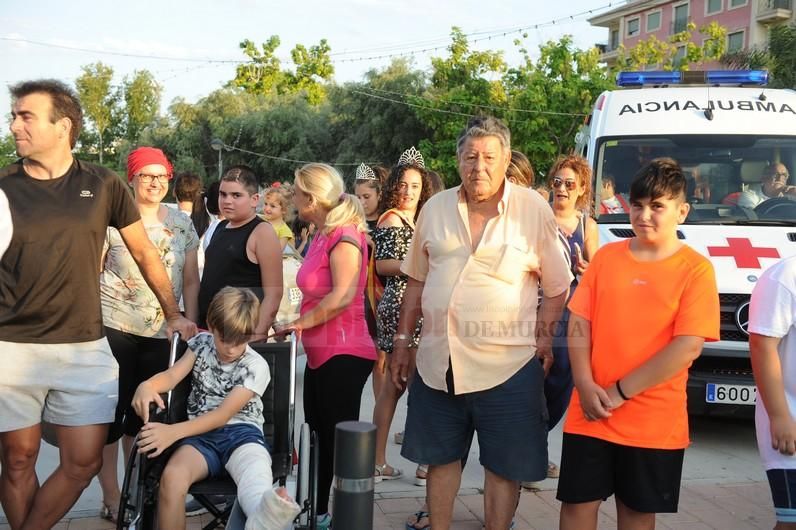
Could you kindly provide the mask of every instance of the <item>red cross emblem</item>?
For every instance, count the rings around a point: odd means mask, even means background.
[[[707,246],[708,255],[718,257],[733,257],[738,268],[752,268],[761,269],[760,258],[780,258],[780,254],[776,248],[766,247],[753,247],[749,238],[727,238],[728,246],[724,247]]]

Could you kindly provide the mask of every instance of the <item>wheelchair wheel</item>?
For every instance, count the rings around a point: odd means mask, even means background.
[[[148,480],[147,473],[148,464],[146,456],[137,453],[137,436],[128,461],[122,487],[117,522],[117,530],[152,530],[156,528],[156,498],[157,492],[151,480]]]
[[[316,529],[317,481],[318,455],[316,438],[307,424],[302,424],[300,429],[296,491],[296,501],[303,510],[299,515],[296,528],[307,529]]]

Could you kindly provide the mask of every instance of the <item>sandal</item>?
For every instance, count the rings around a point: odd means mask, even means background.
[[[414,513],[412,517],[416,518],[414,523],[406,522],[406,530],[431,530],[430,521],[430,513],[421,509]],[[425,526],[419,526],[422,522],[425,518],[427,521]]]
[[[428,465],[419,464],[416,470],[416,472],[414,481],[414,485],[422,487],[426,486],[427,481]]]
[[[117,523],[118,515],[118,508],[113,508],[107,504],[103,501],[100,511],[100,518],[109,521],[113,523]]]
[[[400,478],[403,474],[401,470],[397,468],[392,467],[385,463],[380,465],[375,465],[374,482],[377,483],[381,482],[383,480],[392,480]],[[392,470],[391,473],[385,473],[388,467]]]

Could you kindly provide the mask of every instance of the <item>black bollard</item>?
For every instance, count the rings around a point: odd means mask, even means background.
[[[373,518],[376,427],[373,423],[348,421],[336,424],[334,463],[334,513],[332,528],[344,530],[372,530]]]

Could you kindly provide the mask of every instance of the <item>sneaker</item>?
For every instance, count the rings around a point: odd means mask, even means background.
[[[186,516],[193,516],[207,513],[208,510],[197,500],[191,496],[191,500],[187,501],[185,506]],[[228,501],[227,496],[221,495],[215,495],[207,497],[221,512],[225,509]]]
[[[331,515],[327,511],[327,513],[320,515],[316,516],[316,530],[327,530],[331,527],[332,519]]]

